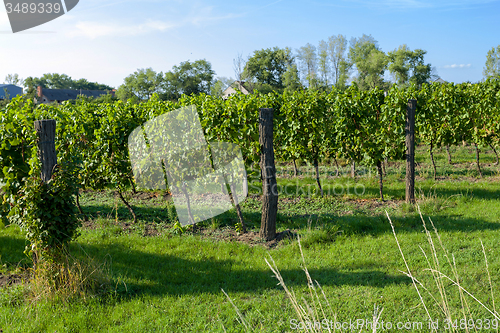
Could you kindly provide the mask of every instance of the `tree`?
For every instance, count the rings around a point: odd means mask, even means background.
[[[329,83],[328,77],[330,76],[330,63],[328,57],[328,47],[327,43],[323,40],[322,39],[319,43],[318,48],[318,71],[320,75],[320,81],[323,86],[328,87]]]
[[[243,74],[246,64],[242,56],[239,52],[236,59],[233,59],[233,67],[235,75],[237,81],[242,81],[243,79]]]
[[[5,78],[5,82],[6,84],[21,85],[21,86],[24,85],[24,80],[20,78],[18,74],[17,73],[15,74],[8,74]]]
[[[49,89],[73,89],[96,90],[112,90],[113,88],[107,85],[94,82],[90,82],[85,79],[74,80],[69,76],[65,74],[52,73],[48,73],[39,78],[35,77],[29,77],[24,80],[24,86],[28,88],[28,90],[36,88],[38,86]]]
[[[275,47],[271,49],[271,48],[254,51],[253,55],[247,60],[243,74],[244,77],[256,81],[256,88],[263,87],[267,86],[270,90],[282,91],[285,87],[283,80],[283,76],[288,69],[288,67],[293,65],[294,61],[291,50],[288,47],[283,49]]]
[[[300,66],[305,78],[305,82],[309,88],[315,88],[317,84],[318,79],[317,78],[317,60],[316,47],[308,43],[304,46],[298,50],[298,57],[300,61]]]
[[[145,69],[139,69],[124,79],[124,83],[119,87],[116,94],[118,98],[125,101],[129,99],[132,99],[137,101],[146,100],[153,94],[163,92],[162,88],[163,82],[163,72],[158,73],[150,68]]]
[[[495,50],[495,47],[491,47],[493,48],[487,52],[487,57],[485,65],[483,72],[485,79],[490,78],[496,78],[500,79],[500,45],[498,45]]]
[[[163,99],[174,100],[179,98],[183,94],[190,95],[202,93],[210,94],[215,74],[211,66],[211,63],[204,59],[192,62],[188,61],[183,62],[179,65],[173,67],[172,71],[166,72],[163,81],[164,93],[161,95]]]
[[[397,49],[388,53],[389,64],[388,68],[399,86],[405,86],[411,83],[413,83],[419,86],[429,80],[432,76],[432,68],[430,64],[424,64],[424,57],[426,51],[419,49],[412,51],[408,48],[406,44],[403,44]]]
[[[347,44],[347,38],[343,35],[340,34],[336,36],[331,36],[328,41],[328,55],[331,63],[332,69],[332,81],[334,85],[338,88],[345,87],[349,74],[350,65],[346,58]]]
[[[284,91],[292,92],[295,91],[302,89],[302,85],[300,81],[299,72],[296,64],[293,64],[288,66],[287,70],[283,75],[283,83],[285,87]]]
[[[361,90],[368,90],[377,87],[382,88],[386,88],[386,84],[384,81],[384,73],[388,63],[388,59],[384,52],[379,49],[378,42],[370,35],[368,36],[364,34],[361,38],[357,39],[353,38],[351,41],[351,45],[349,51],[349,59],[352,65],[356,65],[357,75],[355,80]]]
[[[83,78],[78,80],[73,80],[71,87],[71,89],[93,90],[112,90],[113,88],[109,86],[104,84],[100,84],[96,82],[90,82],[86,79]]]

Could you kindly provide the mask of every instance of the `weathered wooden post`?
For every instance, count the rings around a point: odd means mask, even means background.
[[[413,99],[408,101],[407,110],[405,131],[406,133],[406,203],[415,203],[415,164],[414,160],[415,156],[415,114],[417,101]]]
[[[260,233],[260,237],[265,239],[267,241],[274,239],[276,235],[276,224],[278,197],[275,163],[274,159],[273,138],[273,116],[274,110],[271,108],[261,108],[259,111],[259,141],[261,149],[261,158],[260,165],[262,173],[262,184],[263,188],[262,205],[262,213]]]
[[[37,134],[38,142],[38,156],[41,162],[41,178],[43,182],[47,183],[51,178],[54,167],[57,163],[57,158],[55,146],[56,120],[42,120],[34,122],[34,126]]]

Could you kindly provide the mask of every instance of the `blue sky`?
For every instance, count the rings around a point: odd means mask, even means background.
[[[67,14],[55,20],[24,32],[12,34],[5,7],[0,6],[0,84],[7,74],[18,73],[22,78],[50,73],[64,73],[75,79],[84,78],[117,87],[122,84],[124,78],[139,68],[152,68],[156,71],[167,71],[182,61],[204,59],[210,61],[217,76],[234,77],[233,60],[240,53],[245,59],[258,49],[273,47],[289,47],[294,51],[308,43],[315,45],[333,35],[342,34],[348,38],[371,34],[385,53],[405,43],[412,49],[420,48],[427,51],[426,62],[431,63],[444,80],[457,82],[481,80],[487,51],[500,43],[500,0],[381,0],[329,1],[325,0],[189,1],[178,0],[158,1],[80,0],[79,4]]]

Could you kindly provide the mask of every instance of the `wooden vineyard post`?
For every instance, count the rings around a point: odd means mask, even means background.
[[[262,173],[262,184],[263,188],[262,203],[262,213],[260,233],[259,236],[267,241],[274,239],[276,235],[276,221],[277,213],[278,193],[277,186],[273,144],[273,116],[274,110],[271,108],[259,108],[259,141],[261,149],[261,156],[260,165]]]
[[[414,163],[415,155],[415,117],[416,105],[417,101],[413,99],[408,101],[407,110],[405,131],[406,135],[406,202],[413,204],[415,203],[415,161]]]
[[[41,178],[43,182],[47,183],[51,179],[54,167],[57,163],[57,158],[55,146],[56,120],[41,120],[34,122],[35,132],[36,130],[38,141],[38,156],[40,160],[41,164]]]

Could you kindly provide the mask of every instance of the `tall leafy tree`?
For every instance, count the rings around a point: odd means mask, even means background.
[[[117,97],[123,100],[133,99],[137,101],[146,100],[153,94],[163,92],[163,72],[157,73],[151,67],[146,69],[139,69],[124,79],[124,83],[117,89]]]
[[[204,59],[203,59],[192,62],[188,61],[183,62],[179,65],[173,67],[172,71],[166,72],[163,81],[164,92],[161,96],[165,99],[172,100],[180,98],[181,94],[190,95],[202,93],[210,94],[212,86],[214,82],[215,71],[211,68],[211,63]]]
[[[347,38],[343,35],[340,34],[336,36],[331,36],[328,41],[328,54],[330,61],[332,69],[332,81],[334,85],[338,88],[342,88],[346,85],[349,75],[350,65],[347,59],[346,53],[347,51]]]
[[[352,39],[349,51],[349,59],[352,65],[356,66],[357,74],[355,80],[361,90],[368,90],[377,87],[386,89],[387,85],[384,81],[384,73],[387,67],[388,61],[386,54],[379,49],[378,42],[370,35],[364,35],[358,39]]]
[[[329,85],[330,67],[330,63],[328,55],[328,44],[323,40],[322,39],[319,43],[318,48],[318,65],[319,79],[322,85],[326,87],[330,86]]]
[[[496,48],[494,47],[490,50],[487,53],[486,61],[485,66],[483,70],[483,74],[486,79],[491,77],[494,78],[499,78],[500,80],[500,46],[499,44]]]
[[[297,91],[302,89],[302,85],[300,81],[300,78],[298,69],[296,64],[293,64],[288,66],[287,70],[283,75],[283,83],[285,88],[284,91],[289,92]]]
[[[432,69],[431,64],[425,64],[424,57],[426,51],[418,49],[411,51],[405,43],[397,49],[388,53],[389,64],[388,68],[398,85],[403,86],[414,83],[418,86],[428,81],[431,77]]]
[[[253,80],[257,83],[256,89],[259,89],[259,85],[267,85],[269,89],[280,91],[285,88],[283,76],[290,66],[292,66],[294,62],[294,58],[290,49],[275,47],[254,51],[253,55],[249,58],[244,68],[243,77]]]
[[[308,42],[306,45],[298,49],[298,58],[300,61],[300,68],[303,73],[303,77],[306,84],[309,88],[316,88],[318,80],[317,75],[317,60],[316,47]]]
[[[24,81],[22,78],[21,79],[17,73],[13,74],[9,74],[5,77],[5,81],[3,81],[7,84],[20,85],[24,85]]]

